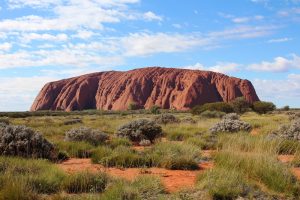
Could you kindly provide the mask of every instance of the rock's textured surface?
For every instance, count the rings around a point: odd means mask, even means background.
[[[49,83],[45,85],[36,98],[31,108],[31,111],[44,110],[65,110],[67,111],[89,109],[116,110],[126,110],[130,104],[134,103],[138,105],[142,108],[148,109],[154,105],[157,105],[165,109],[171,109],[186,110],[196,105],[212,102],[217,102],[221,101],[228,102],[243,95],[250,103],[259,100],[254,88],[250,81],[227,76],[223,74],[206,71],[155,67],[147,68],[137,69],[125,72],[114,71],[95,73]]]

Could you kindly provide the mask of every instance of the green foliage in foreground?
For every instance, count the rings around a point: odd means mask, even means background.
[[[233,135],[225,135],[221,137],[219,145],[220,149],[215,158],[216,168],[211,171],[207,172],[199,179],[200,183],[199,184],[204,188],[209,188],[210,193],[214,196],[219,196],[219,198],[226,198],[228,195],[233,197],[243,194],[242,190],[237,188],[242,188],[242,186],[234,188],[234,192],[227,187],[224,189],[223,185],[230,184],[236,184],[236,179],[245,180],[245,184],[248,184],[247,188],[252,186],[250,185],[255,185],[263,190],[266,190],[271,193],[278,194],[283,194],[297,198],[300,193],[299,181],[298,183],[287,165],[280,163],[277,159],[278,151],[281,147],[281,142],[277,140],[271,140],[265,137],[256,137],[239,134]]]
[[[152,165],[169,169],[177,169],[194,170],[199,168],[198,165],[200,158],[200,150],[197,146],[189,144],[184,144],[176,143],[167,142],[163,143],[159,143],[155,145],[152,149],[150,149],[149,155],[148,155],[151,161]]]
[[[151,148],[142,152],[138,152],[134,150],[124,146],[120,146],[114,149],[104,146],[99,147],[93,151],[92,160],[95,163],[101,164],[105,166],[112,167],[160,167],[169,169],[173,169],[194,170],[199,168],[198,165],[200,158],[200,150],[197,146],[190,144],[179,144],[168,142],[163,142],[155,145]]]
[[[109,178],[107,174],[100,172],[95,174],[87,171],[82,171],[84,172],[80,172],[70,175],[66,178],[65,179],[63,183],[63,187],[67,193],[88,193],[103,192],[109,182]]]
[[[60,170],[48,161],[42,160],[25,159],[19,158],[0,157],[0,178],[1,182],[0,187],[0,195],[11,195],[6,191],[8,190],[12,192],[15,190],[19,191],[20,190],[31,191],[37,193],[49,194],[54,193],[60,191],[62,182],[66,176],[63,171]],[[12,185],[14,188],[7,188],[8,185]]]
[[[165,190],[159,178],[155,176],[150,176],[144,175],[146,176],[140,176],[135,179],[132,183],[130,183],[126,181],[118,181],[114,184],[110,186],[107,190],[101,197],[101,199],[106,200],[150,200],[159,199],[165,194]]]

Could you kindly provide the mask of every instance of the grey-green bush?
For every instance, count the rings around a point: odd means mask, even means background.
[[[54,156],[54,147],[52,143],[43,138],[43,136],[31,129],[25,126],[14,126],[10,125],[5,127],[0,128],[0,155],[15,156],[27,157],[34,158],[41,158],[52,159]]]
[[[139,142],[144,139],[146,140],[150,140],[152,142],[157,138],[161,137],[162,135],[162,129],[159,125],[152,121],[144,119],[138,119],[140,120],[133,121],[121,126],[117,131],[116,134],[119,137],[127,138],[134,142]]]
[[[167,113],[164,113],[154,118],[154,121],[159,124],[164,124],[177,123],[181,121],[178,118],[171,114]]]
[[[249,123],[242,121],[238,119],[238,115],[234,114],[229,114],[224,116],[223,120],[219,122],[209,129],[211,133],[224,132],[228,132],[232,133],[240,131],[246,131],[246,132],[251,130],[251,126]]]
[[[84,141],[89,143],[95,145],[103,144],[105,141],[109,139],[109,136],[101,131],[85,127],[81,127],[79,128],[74,128],[66,132],[65,136],[65,140],[68,141]]]
[[[289,125],[282,125],[276,132],[275,130],[275,134],[279,136],[280,137],[287,139],[295,140],[299,140],[300,142],[300,118],[295,120]]]

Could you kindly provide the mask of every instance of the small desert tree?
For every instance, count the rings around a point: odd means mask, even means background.
[[[133,102],[131,102],[128,106],[128,110],[138,110],[140,107],[137,103]]]
[[[256,101],[258,102],[254,102],[252,107],[253,111],[254,111],[260,114],[264,114],[268,112],[272,111],[276,109],[276,107],[272,102]]]
[[[249,102],[243,97],[239,97],[230,102],[231,105],[235,113],[240,113],[238,114],[244,113],[249,110],[250,106],[251,106]]]
[[[156,105],[154,105],[150,108],[150,112],[153,114],[160,114],[160,107]]]

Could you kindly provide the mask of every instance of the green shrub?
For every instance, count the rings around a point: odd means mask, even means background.
[[[234,100],[230,102],[231,107],[232,105],[233,110],[235,113],[239,113],[239,114],[247,112],[250,108],[251,105],[250,104],[244,97],[239,97]]]
[[[284,193],[293,194],[300,190],[295,181],[295,180],[288,167],[281,163],[277,161],[277,156],[271,156],[267,154],[258,153],[254,154],[235,152],[223,152],[216,155],[216,162],[218,166],[221,166],[229,170],[235,169],[239,171],[250,178],[258,180],[263,183],[272,190],[280,193]]]
[[[235,199],[239,196],[241,196],[247,192],[246,184],[243,177],[241,173],[232,169],[229,170],[221,168],[214,168],[214,169],[207,171],[202,174],[198,175],[197,180],[198,187],[202,189],[208,190],[209,194],[214,198],[212,199]]]
[[[162,195],[165,194],[165,190],[163,185],[161,183],[159,178],[154,176],[142,175],[143,176],[138,176],[133,182],[123,181],[124,180],[119,180],[110,186],[109,186],[105,192],[101,197],[102,200],[150,200],[161,199]]]
[[[144,119],[141,119],[133,121],[121,126],[117,131],[117,136],[120,137],[127,138],[134,142],[139,142],[144,139],[149,140],[152,142],[157,138],[162,136],[162,128],[154,122],[149,120]]]
[[[10,184],[18,184],[26,186],[28,191],[32,191],[38,193],[48,194],[55,193],[60,191],[62,182],[66,176],[64,172],[45,160],[40,160],[26,159],[16,158],[0,157],[0,181],[2,178],[3,186]]]
[[[218,111],[211,111],[207,110],[203,112],[200,114],[201,117],[206,118],[222,118],[226,113]]]
[[[100,172],[95,174],[87,171],[83,171],[85,172],[79,172],[75,174],[69,175],[64,181],[63,186],[66,192],[71,193],[92,193],[103,192],[105,189],[109,181],[109,178],[107,174]]]
[[[68,120],[64,121],[64,125],[68,125],[81,124],[83,123],[82,119],[76,118],[72,119],[66,119]]]
[[[56,144],[58,147],[60,151],[62,151],[66,152],[69,156],[79,158],[89,158],[91,155],[92,150],[95,148],[94,146],[88,143],[84,142],[73,142],[59,141],[61,142],[57,142]]]
[[[287,105],[283,107],[282,110],[287,111],[291,110],[289,109],[291,108]]]
[[[147,175],[142,175],[144,176],[139,176],[131,183],[131,187],[136,188],[139,193],[140,198],[143,199],[154,199],[165,193],[165,189],[159,177],[155,176]]]
[[[109,138],[109,136],[105,133],[101,132],[101,131],[88,128],[84,127],[79,127],[81,128],[74,128],[66,132],[65,136],[65,140],[68,141],[84,141],[94,145],[97,145],[105,143]]]
[[[132,102],[134,103],[130,103],[128,106],[128,110],[137,110],[141,108],[141,106],[136,103]]]
[[[250,180],[254,180],[262,184],[270,190],[278,193],[282,193],[289,195],[298,196],[300,189],[299,184],[294,177],[288,166],[282,163],[277,160],[278,152],[282,145],[280,140],[271,140],[267,137],[261,137],[239,134],[221,136],[220,141],[221,145],[219,145],[220,150],[218,154],[216,155],[215,160],[216,167],[232,170],[234,169],[239,172],[245,177]]]
[[[167,133],[167,136],[168,140],[175,141],[182,141],[189,138],[193,136],[195,134],[188,132],[188,133],[180,131],[181,130],[174,130],[171,132]]]
[[[207,103],[203,105],[196,106],[191,110],[192,114],[197,115],[198,115],[204,112],[205,111],[215,111],[227,113],[233,112],[233,109],[230,104],[229,104],[225,102],[217,102],[215,103]]]
[[[0,200],[38,200],[40,199],[37,194],[32,191],[22,182],[16,180],[13,180],[6,182],[5,186],[1,189],[0,190]]]
[[[208,134],[202,134],[204,135],[199,135],[192,137],[189,138],[185,140],[185,143],[191,144],[196,146],[203,150],[215,149],[217,145],[217,139],[214,135]]]
[[[150,158],[149,159],[153,166],[156,166],[174,170],[178,169],[187,170],[195,170],[199,168],[198,164],[200,159],[200,151],[198,147],[193,145],[187,144],[182,144],[167,142],[162,142],[157,144],[154,147],[148,151],[146,155]]]
[[[108,167],[124,167],[128,168],[133,167],[141,167],[149,165],[146,160],[144,156],[143,156],[137,152],[136,151],[124,146],[120,146],[114,149],[108,148],[110,147],[106,147],[102,146],[104,147],[98,147],[93,153],[92,158],[92,162],[95,163],[101,164]]]
[[[268,112],[273,111],[277,108],[276,107],[272,102],[269,102],[257,101],[253,103],[252,107],[253,111],[254,111],[260,114],[266,114]]]
[[[155,105],[150,108],[150,112],[153,114],[160,114],[160,107]]]
[[[64,151],[59,151],[57,155],[56,161],[58,162],[62,162],[68,160],[70,157],[68,153]]]
[[[113,137],[112,139],[108,141],[108,145],[112,148],[115,148],[119,146],[131,146],[132,144],[130,140],[126,138]]]

